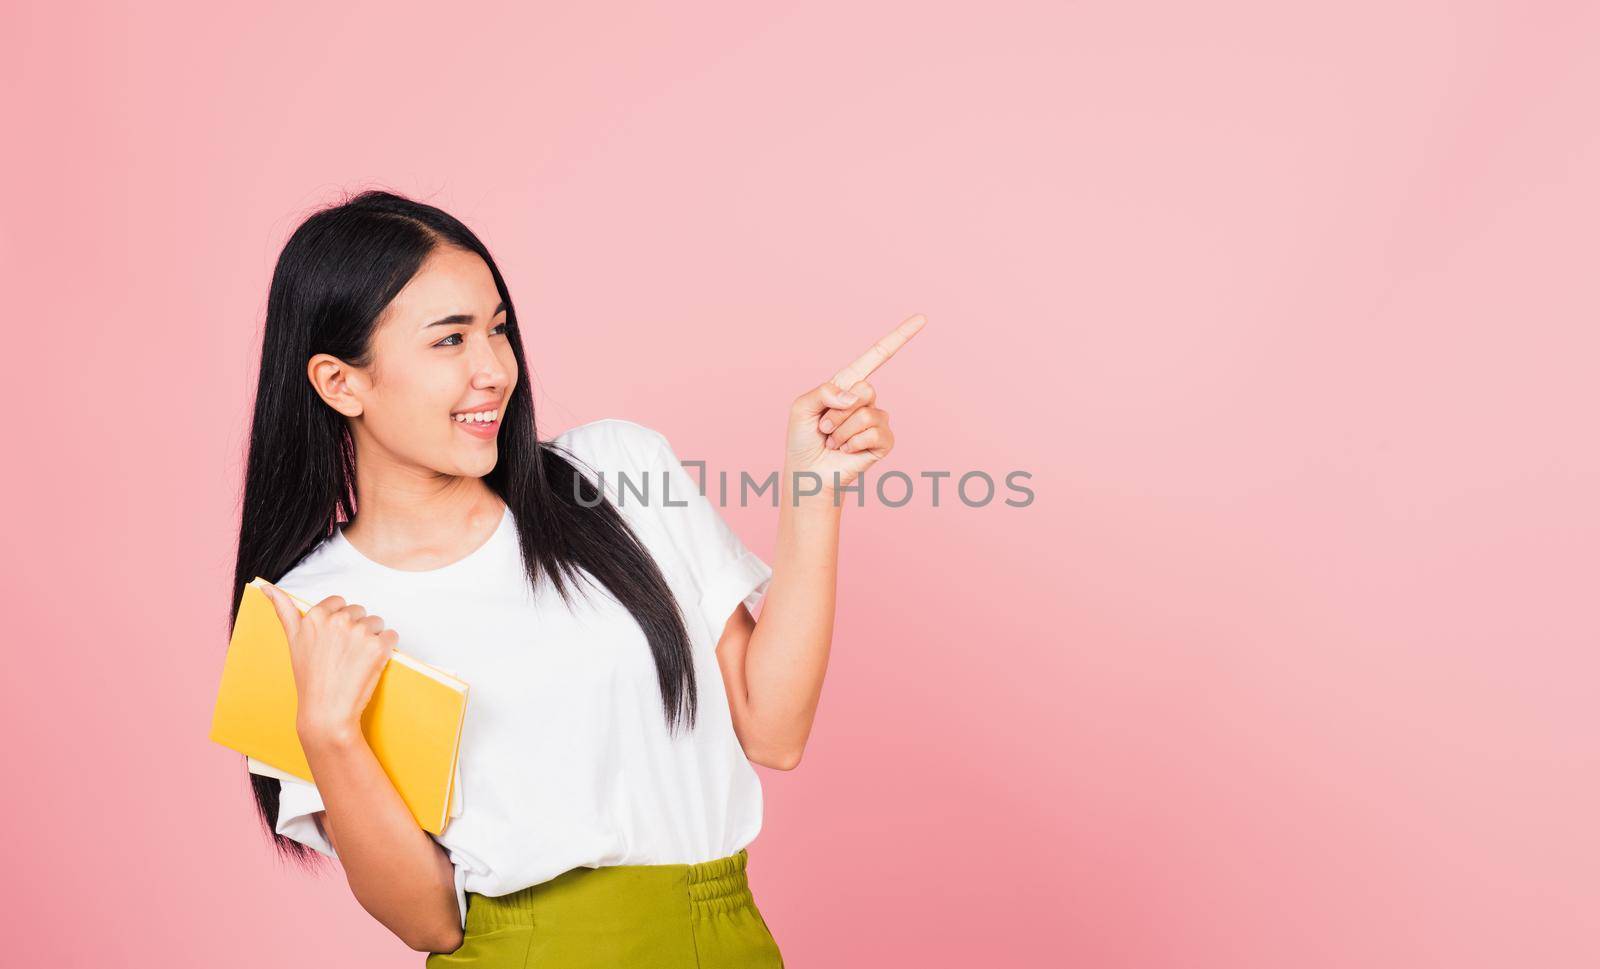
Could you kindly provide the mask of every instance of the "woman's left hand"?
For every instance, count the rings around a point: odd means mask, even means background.
[[[878,405],[876,390],[864,379],[891,357],[925,324],[926,318],[919,314],[908,318],[832,378],[796,399],[791,407],[783,482],[784,501],[790,501],[788,486],[820,487],[819,495],[829,499],[893,449],[894,436],[888,425],[888,412]],[[814,473],[820,481],[794,479],[802,472]]]

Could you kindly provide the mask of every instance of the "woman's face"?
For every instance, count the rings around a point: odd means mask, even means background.
[[[497,436],[518,372],[508,333],[507,315],[487,265],[476,253],[448,247],[436,250],[380,316],[373,338],[371,367],[353,369],[331,357],[323,358],[346,370],[343,381],[326,369],[319,381],[317,357],[311,361],[312,380],[335,407],[351,419],[359,456],[405,467],[420,467],[450,475],[481,477],[492,470],[498,458]],[[462,423],[461,415],[492,416],[492,423]]]

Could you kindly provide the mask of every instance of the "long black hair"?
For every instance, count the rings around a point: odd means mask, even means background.
[[[528,374],[514,303],[493,257],[471,229],[439,208],[385,191],[370,190],[312,214],[294,231],[281,252],[270,285],[258,384],[250,433],[229,627],[235,622],[244,586],[257,575],[276,582],[355,513],[356,447],[346,419],[320,399],[305,371],[309,357],[324,352],[360,368],[371,364],[371,342],[378,317],[436,249],[449,246],[476,253],[487,265],[506,308],[509,339],[520,373]],[[587,579],[579,568],[603,584],[637,621],[653,653],[669,732],[684,722],[695,725],[697,694],[690,642],[677,602],[653,557],[610,502],[574,465],[579,459],[537,436],[530,379],[521,379],[512,390],[498,436],[498,461],[484,481],[513,512],[529,586],[546,576],[566,604]],[[250,773],[260,817],[284,857],[306,865],[318,860],[314,849],[277,833],[280,781]]]

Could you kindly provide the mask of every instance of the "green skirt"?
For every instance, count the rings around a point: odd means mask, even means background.
[[[468,892],[464,943],[451,953],[432,953],[426,958],[426,969],[602,969],[656,969],[782,969],[784,960],[754,900],[746,879],[747,849],[732,855],[696,864],[624,865],[572,869],[545,882],[501,897]]]

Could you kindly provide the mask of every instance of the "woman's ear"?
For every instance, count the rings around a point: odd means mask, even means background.
[[[363,382],[363,378],[341,359],[328,354],[316,354],[308,361],[307,374],[315,390],[330,407],[347,417],[359,417],[364,408],[350,384]]]

